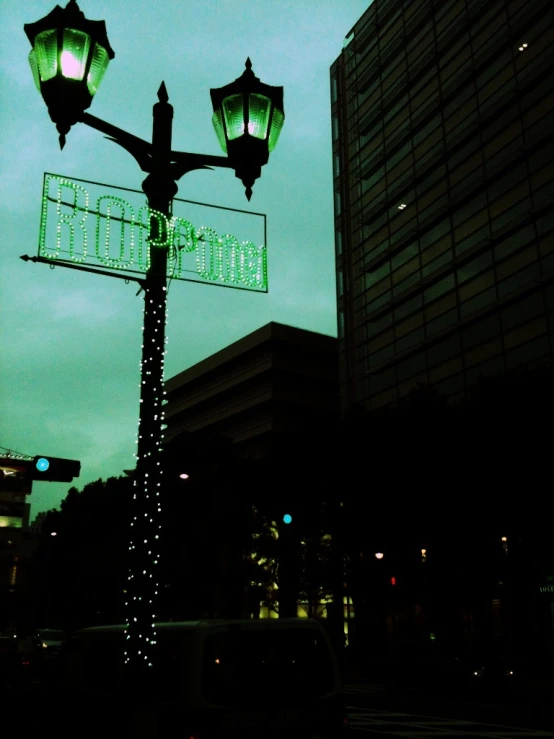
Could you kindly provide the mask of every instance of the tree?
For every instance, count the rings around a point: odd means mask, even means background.
[[[37,625],[48,625],[70,630],[90,624],[122,622],[123,618],[123,592],[126,579],[126,554],[128,543],[123,533],[129,528],[127,515],[132,483],[129,478],[121,477],[91,482],[80,492],[71,487],[59,511],[50,511],[44,522],[41,538],[30,563],[30,576],[35,605]]]

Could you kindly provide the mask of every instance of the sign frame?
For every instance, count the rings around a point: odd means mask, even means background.
[[[197,228],[184,219],[176,216],[168,217],[143,205],[139,212],[139,221],[135,220],[133,206],[119,196],[107,194],[97,198],[97,206],[101,200],[108,200],[107,214],[88,207],[88,194],[83,185],[89,185],[138,195],[145,199],[145,194],[140,190],[46,172],[43,175],[42,201],[38,251],[38,259],[51,263],[51,267],[67,265],[124,278],[135,279],[139,275],[146,276],[150,260],[150,248],[168,248],[168,279],[268,294],[267,235],[267,215],[262,213],[174,197],[173,202],[237,213],[262,219],[264,244],[257,246],[251,241],[240,242],[230,234],[219,236],[215,230],[204,226]],[[123,266],[108,255],[111,222],[121,223],[121,255],[124,249],[123,236],[126,225],[131,229],[130,257]],[[84,230],[85,246],[87,239],[83,224],[90,214],[96,221],[96,255],[86,262],[88,255],[86,245],[79,257],[73,249],[73,235],[78,224]],[[56,203],[57,214],[56,235],[56,248],[46,243],[51,203]],[[78,205],[76,194],[74,203],[63,201],[60,194],[63,187],[85,193],[85,207]],[[69,259],[60,258],[62,226],[68,226],[70,232]],[[197,271],[182,269],[182,253],[194,252]],[[105,257],[99,256],[99,232],[102,219],[106,219],[104,229],[106,236]],[[136,227],[138,230],[138,261],[143,260],[141,269],[132,269],[133,263]],[[165,242],[149,238],[145,232],[150,233],[152,221],[156,221],[157,233],[165,234]],[[54,198],[50,193],[50,180],[58,180],[58,197]],[[78,211],[85,214],[79,224],[71,222]],[[120,208],[121,216],[111,215],[110,208],[113,204]],[[131,209],[131,219],[125,218],[125,204]],[[62,213],[62,207],[73,210],[72,214]],[[182,276],[183,271],[197,276]]]

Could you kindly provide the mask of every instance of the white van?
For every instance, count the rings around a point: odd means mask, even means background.
[[[148,699],[135,703],[121,699],[126,694],[123,662],[124,626],[92,627],[79,632],[62,648],[57,679],[48,698],[49,713],[58,736],[88,736],[149,737],[189,739],[224,739],[228,737],[301,737],[305,739],[340,739],[345,736],[347,723],[344,699],[336,659],[325,631],[317,621],[305,619],[271,619],[267,620],[219,620],[156,624],[157,641],[152,688]]]

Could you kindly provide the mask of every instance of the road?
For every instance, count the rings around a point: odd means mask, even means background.
[[[379,738],[402,737],[413,739],[484,737],[499,739],[524,739],[538,737],[554,739],[554,701],[547,696],[535,696],[519,704],[507,700],[495,703],[493,698],[467,696],[453,699],[432,695],[388,692],[382,685],[374,683],[345,684],[352,738],[363,737]]]

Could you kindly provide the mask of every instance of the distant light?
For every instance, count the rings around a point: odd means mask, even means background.
[[[51,536],[57,536],[57,532],[51,532]]]
[[[183,479],[188,479],[189,477],[190,476],[186,473],[182,473],[181,475],[180,473],[180,478]]]
[[[421,553],[422,555],[426,555],[427,551],[427,550],[423,548],[422,550],[421,548]]]
[[[399,205],[398,208],[399,209],[401,210],[406,208],[407,206],[407,205],[403,203]]]
[[[292,516],[289,514],[285,514],[283,517],[283,522],[286,524],[290,524],[292,521]]]
[[[379,560],[383,559],[384,555],[382,552],[377,552],[379,553],[375,553],[375,558],[379,559]]]
[[[501,537],[502,542],[507,542],[507,538],[508,537],[505,536]]]
[[[39,458],[36,463],[36,467],[39,471],[43,472],[47,470],[48,469],[50,465],[49,461],[45,458]]]
[[[394,586],[396,585],[396,579],[393,575],[390,580],[391,581],[391,585]]]

